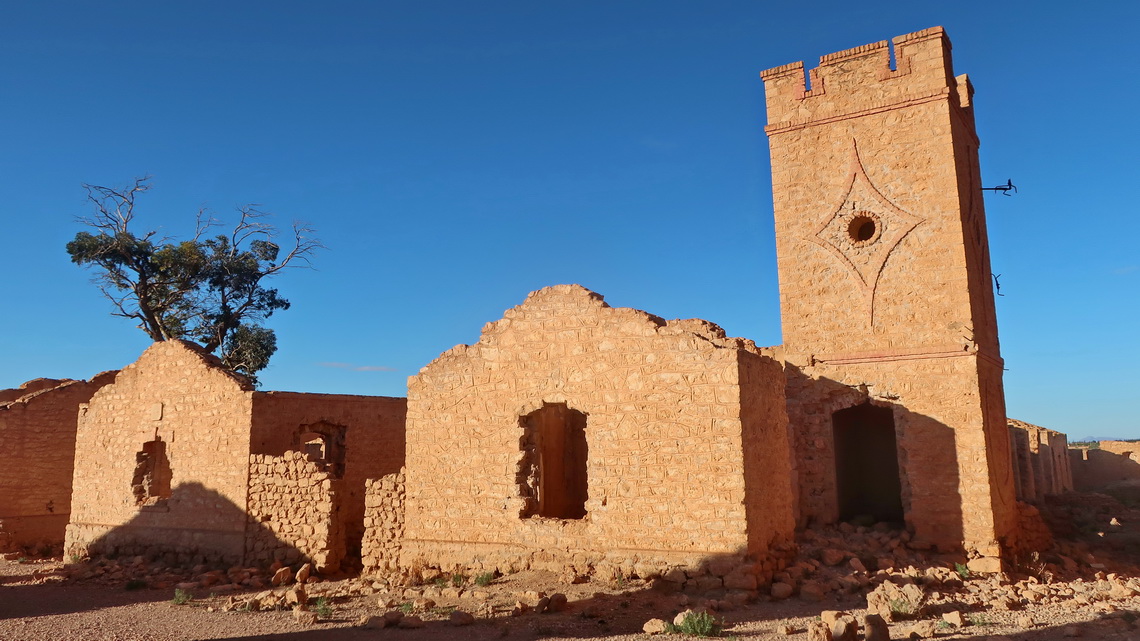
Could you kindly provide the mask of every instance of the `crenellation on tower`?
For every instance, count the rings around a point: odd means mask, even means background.
[[[818,66],[809,70],[805,78],[803,62],[788,64],[761,72],[765,84],[769,124],[766,130],[770,135],[791,129],[853,117],[910,103],[920,104],[925,101],[939,99],[947,93],[960,93],[950,57],[951,44],[941,26],[895,37],[890,43],[884,40],[821,56]],[[896,61],[893,69],[891,61],[892,43]]]

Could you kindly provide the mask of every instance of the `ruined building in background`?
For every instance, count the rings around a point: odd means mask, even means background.
[[[1069,458],[1067,438],[1063,433],[1013,419],[1008,419],[1017,499],[1024,501],[1039,501],[1049,495],[1059,494],[1074,489],[1074,480]]]
[[[1097,491],[1123,485],[1140,487],[1140,441],[1120,441],[1107,440],[1072,448],[1068,452],[1072,473],[1073,484],[1078,491]]]
[[[407,471],[372,485],[368,516],[374,553],[366,553],[366,567],[563,568],[660,575],[696,588],[745,587],[765,582],[780,565],[793,528],[846,520],[906,524],[917,546],[967,550],[973,570],[994,571],[1021,544],[1004,397],[969,81],[952,73],[949,41],[940,27],[894,38],[895,67],[887,41],[824,56],[806,87],[802,62],[765,71],[784,345],[763,351],[705,321],[665,321],[638,310],[609,308],[597,294],[576,286],[546,287],[485,328],[478,343],[445,352],[409,381]],[[715,568],[719,571],[680,572],[681,567]]]
[[[66,532],[67,554],[141,554],[188,566],[196,563],[269,565],[275,560],[293,563],[311,559],[319,569],[331,572],[358,555],[363,532],[365,481],[398,470],[403,461],[405,399],[396,398],[254,391],[247,381],[222,367],[217,359],[189,342],[169,341],[154,343],[111,384],[98,390],[79,414],[75,466],[74,508]]]
[[[97,389],[114,380],[115,372],[105,372],[87,381],[73,380],[36,379],[23,384],[20,388],[0,391],[0,442],[4,443],[0,456],[0,551],[13,547],[44,548],[53,547],[62,542],[71,509],[72,486],[77,414],[81,404],[86,402]]]

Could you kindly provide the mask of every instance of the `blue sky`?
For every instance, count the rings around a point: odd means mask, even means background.
[[[7,243],[0,265],[0,389],[37,377],[85,377],[129,364],[148,345],[143,333],[117,317],[63,249],[87,211],[81,183],[123,185],[137,175],[153,174],[153,189],[141,200],[139,225],[184,236],[202,205],[224,219],[241,203],[260,203],[283,223],[307,219],[327,245],[313,270],[294,270],[275,281],[294,307],[272,318],[281,349],[262,376],[264,389],[404,396],[407,377],[454,344],[476,341],[481,327],[543,285],[575,282],[597,290],[613,305],[641,308],[667,318],[703,317],[760,344],[780,344],[769,167],[760,71],[917,30],[942,24],[952,38],[956,73],[969,73],[975,85],[983,178],[994,185],[1014,179],[1017,197],[986,196],[994,271],[1002,276],[998,308],[1009,415],[1079,436],[1140,437],[1137,415],[1140,296],[1140,218],[1136,202],[1139,85],[1134,71],[1139,4],[1116,2],[937,3],[587,2],[279,2],[87,2],[7,3],[0,17],[0,203]]]

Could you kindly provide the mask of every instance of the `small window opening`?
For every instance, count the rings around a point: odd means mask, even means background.
[[[154,440],[144,443],[141,451],[136,454],[136,465],[132,481],[132,491],[137,506],[154,506],[171,497],[172,472],[166,450],[166,443],[159,438]]]
[[[863,214],[859,214],[852,219],[848,226],[848,233],[852,242],[859,244],[864,244],[869,242],[876,236],[877,226],[875,219],[869,215]]]
[[[318,423],[300,428],[296,437],[295,446],[308,460],[318,464],[335,478],[343,478],[345,465],[345,453],[346,427],[324,423]]]
[[[520,418],[523,434],[520,442],[522,451],[517,478],[520,495],[525,499],[525,506],[520,514],[520,518],[539,517],[562,519],[582,519],[586,514],[585,503],[588,498],[587,466],[588,446],[585,430],[588,416],[584,413],[570,408],[564,403],[544,403],[542,408]]]

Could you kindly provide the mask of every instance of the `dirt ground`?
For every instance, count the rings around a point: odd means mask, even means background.
[[[884,583],[921,586],[923,604],[890,624],[890,638],[1003,639],[1014,641],[1050,641],[1070,638],[1140,640],[1140,511],[1109,496],[1096,495],[1055,499],[1040,508],[1054,530],[1068,529],[1053,552],[997,576],[968,575],[949,557],[923,556],[898,544],[895,535],[862,527],[808,534],[800,544],[802,561],[790,570],[798,595],[776,601],[763,590],[747,602],[743,593],[702,596],[667,592],[661,583],[632,578],[570,584],[547,572],[525,572],[496,578],[488,585],[477,585],[470,579],[445,576],[420,586],[392,586],[353,578],[319,579],[302,586],[310,605],[300,617],[287,607],[257,612],[250,602],[268,603],[284,598],[289,586],[239,586],[237,581],[184,590],[185,603],[174,603],[176,577],[166,569],[146,566],[142,559],[65,564],[59,559],[13,559],[0,562],[0,640],[157,641],[221,639],[306,640],[408,639],[426,641],[453,639],[681,639],[677,634],[649,635],[641,630],[654,617],[670,622],[683,610],[707,608],[723,625],[722,638],[809,640],[808,627],[832,610],[860,616],[866,612],[868,591]],[[376,627],[385,611],[424,621],[419,628]],[[563,593],[568,601],[559,611],[538,613],[531,608],[541,596]],[[896,567],[862,572],[850,568],[891,553],[882,564]],[[460,627],[450,621],[454,609],[474,615],[474,623]],[[837,546],[847,546],[841,562],[827,557]],[[800,589],[811,583],[824,587],[820,590]],[[961,617],[961,627],[947,621]]]

